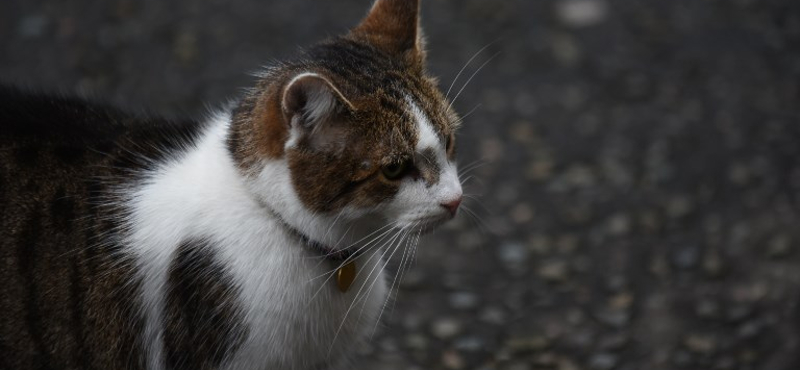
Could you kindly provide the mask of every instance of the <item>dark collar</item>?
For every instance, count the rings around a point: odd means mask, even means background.
[[[300,239],[302,243],[323,257],[329,260],[339,262],[347,260],[351,260],[355,252],[347,249],[339,250],[310,238],[292,226],[276,212],[270,208],[264,205],[265,208],[289,233]]]
[[[339,250],[317,241],[311,239],[281,219],[280,221],[284,223],[284,227],[291,233],[297,237],[307,246],[318,253],[325,258],[334,261],[344,261],[350,259],[355,253],[349,249]]]

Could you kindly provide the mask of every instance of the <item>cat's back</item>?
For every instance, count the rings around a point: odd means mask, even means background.
[[[6,206],[45,201],[51,203],[68,196],[78,202],[93,200],[110,186],[117,186],[135,179],[137,172],[143,172],[190,146],[200,133],[200,124],[191,120],[178,121],[140,114],[132,114],[114,107],[80,98],[55,94],[33,93],[10,87],[0,86],[0,202]],[[86,193],[75,193],[83,187]]]
[[[66,221],[75,218],[75,204],[89,199],[77,188],[91,186],[90,182],[107,172],[102,165],[112,157],[118,140],[124,129],[120,122],[121,114],[112,109],[70,97],[32,93],[9,87],[0,87],[0,203],[6,211],[0,217],[0,222],[4,227],[3,233],[10,232],[10,224],[49,208],[65,210],[59,214],[50,214],[54,227],[57,219],[61,220],[58,226],[66,232]],[[6,244],[11,238],[4,234],[0,242]],[[55,206],[67,202],[67,206]]]
[[[114,149],[128,146],[136,140],[141,143],[139,150],[146,150],[148,145],[170,150],[196,138],[201,128],[199,121],[170,119],[139,112],[133,113],[102,102],[70,95],[34,92],[13,87],[0,85],[0,148],[36,147],[43,150],[49,147],[56,148],[71,148],[74,155],[80,149],[101,154],[110,155],[115,154]],[[7,161],[16,159],[3,156],[2,160]],[[68,154],[57,159],[71,159]],[[156,154],[146,152],[142,155]]]
[[[16,88],[0,87],[0,236],[0,324],[0,368],[45,368],[55,363],[78,369],[101,368],[135,368],[141,365],[141,318],[134,298],[138,283],[130,262],[118,252],[120,246],[116,234],[122,216],[114,200],[116,189],[134,184],[138,176],[188,145],[197,134],[198,124],[191,121],[174,121],[137,115],[80,98],[24,92]]]
[[[117,188],[128,186],[137,181],[139,176],[189,147],[200,133],[201,126],[193,120],[177,121],[143,115],[131,114],[117,108],[79,98],[53,94],[30,93],[14,88],[0,86],[0,203],[5,212],[0,213],[0,245],[4,246],[19,238],[20,224],[38,218],[47,219],[36,226],[37,234],[44,236],[50,231],[75,236],[74,221],[100,215],[101,209],[111,201]]]

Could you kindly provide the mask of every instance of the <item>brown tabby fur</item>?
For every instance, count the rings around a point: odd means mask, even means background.
[[[0,214],[0,322],[0,369],[101,369],[138,367],[142,365],[141,319],[136,301],[138,285],[130,261],[117,253],[120,247],[115,236],[120,227],[117,209],[108,205],[111,190],[120,185],[119,179],[137,182],[135,173],[149,164],[140,158],[156,161],[179,146],[194,140],[187,129],[198,125],[191,122],[177,122],[127,115],[113,108],[65,98],[24,97],[22,92],[0,88]]]

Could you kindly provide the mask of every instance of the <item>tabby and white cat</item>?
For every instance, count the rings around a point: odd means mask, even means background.
[[[410,258],[419,235],[454,217],[463,195],[454,160],[454,135],[458,118],[425,70],[417,0],[377,0],[365,19],[349,33],[314,46],[298,58],[265,70],[256,86],[232,108],[205,122],[179,121],[133,115],[114,108],[72,98],[29,94],[0,87],[0,360],[2,369],[320,369],[341,366],[357,343],[372,331],[386,302],[389,286],[383,279],[385,263],[394,256]]]

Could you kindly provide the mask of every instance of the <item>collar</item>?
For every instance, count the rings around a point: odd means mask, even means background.
[[[320,256],[332,261],[341,262],[354,258],[355,253],[348,249],[339,250],[317,241],[310,238],[284,221],[283,219],[279,219],[285,229],[296,236],[303,244],[316,251]]]
[[[359,256],[359,253],[347,249],[339,250],[317,241],[310,238],[292,226],[276,212],[265,205],[265,209],[272,215],[285,230],[292,234],[300,240],[302,244],[315,251],[324,258],[338,264],[335,273],[337,286],[342,293],[347,292],[355,279],[357,272],[355,259]]]

